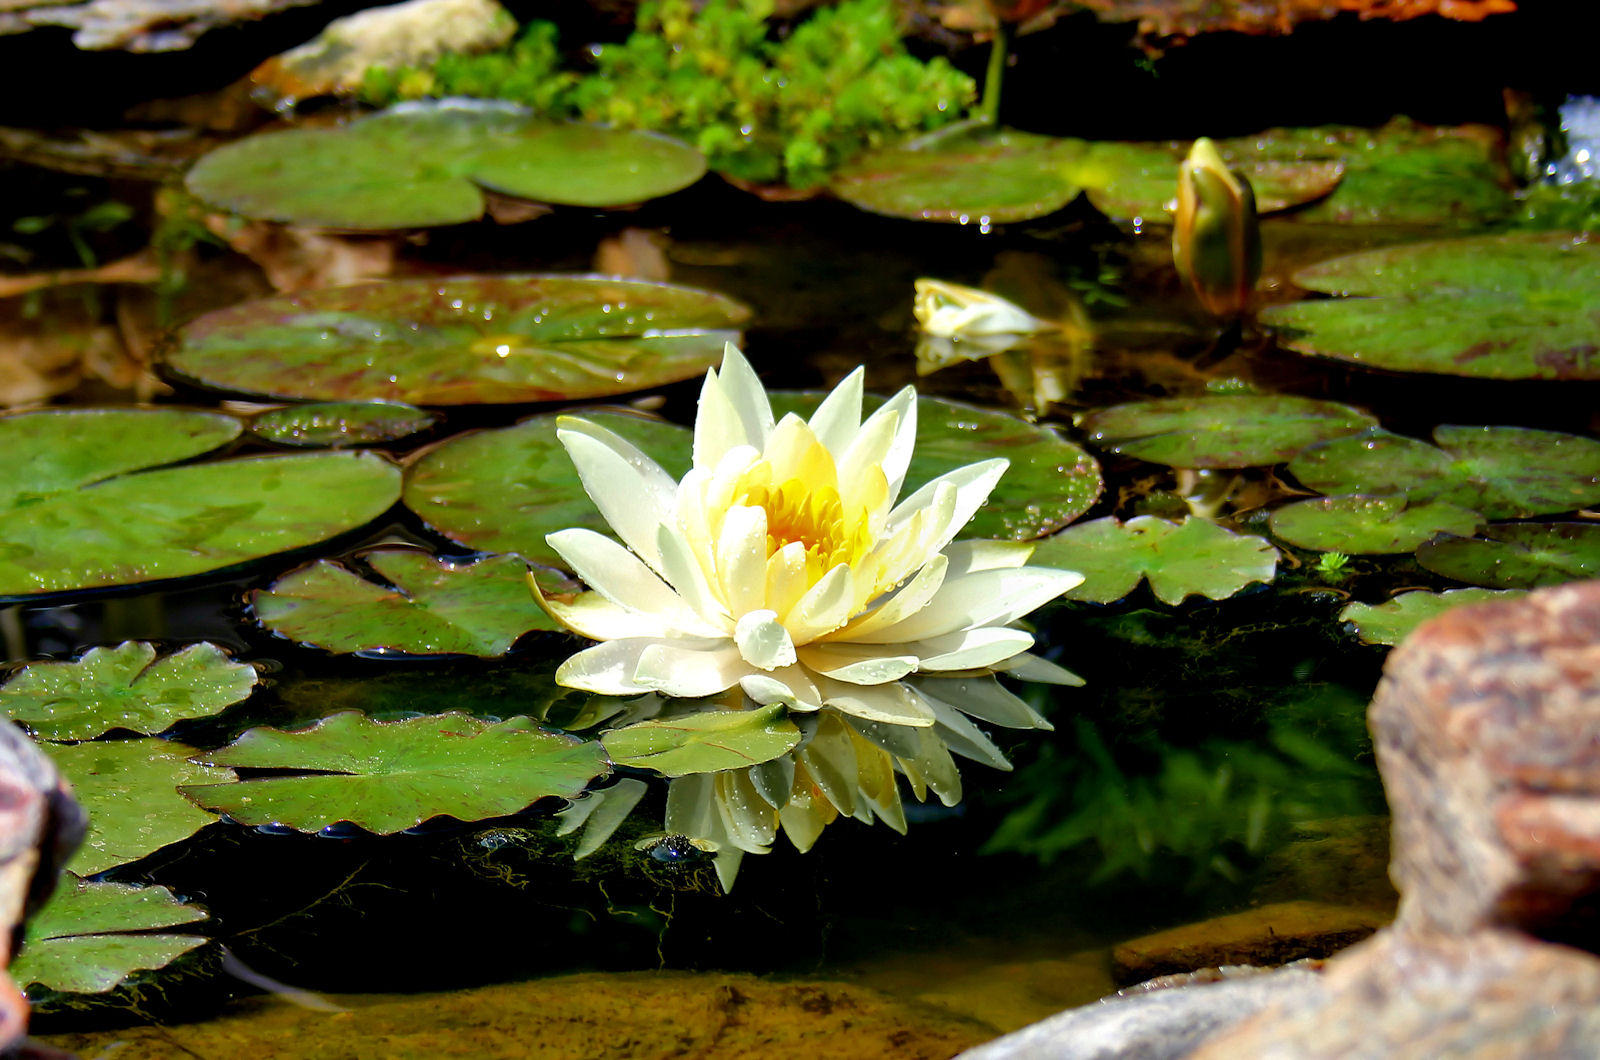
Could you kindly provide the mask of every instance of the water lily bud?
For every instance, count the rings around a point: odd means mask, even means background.
[[[914,314],[922,331],[934,337],[972,340],[981,336],[1030,334],[1053,329],[1056,325],[1038,318],[1008,300],[978,289],[938,280],[923,278],[915,281]]]
[[[1235,316],[1247,310],[1262,268],[1261,240],[1253,190],[1243,175],[1228,169],[1214,144],[1206,137],[1196,141],[1187,159],[1180,164],[1177,208],[1173,240],[1174,260],[1179,273],[1209,312],[1219,316]]]

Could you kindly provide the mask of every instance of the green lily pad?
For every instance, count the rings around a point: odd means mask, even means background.
[[[280,445],[303,447],[338,448],[400,440],[431,428],[439,419],[433,414],[404,404],[388,402],[332,402],[288,406],[261,413],[250,419],[250,430],[255,436]]]
[[[6,514],[57,494],[68,493],[127,472],[169,464],[209,452],[235,439],[242,430],[238,420],[228,415],[188,410],[107,408],[39,411],[0,416],[0,452],[7,454],[8,467],[0,482],[0,536]]]
[[[247,825],[278,825],[312,833],[344,820],[378,834],[391,834],[445,814],[467,822],[514,813],[547,796],[573,797],[607,769],[599,743],[539,730],[532,720],[521,716],[493,723],[463,714],[443,714],[383,723],[349,710],[332,715],[309,728],[293,732],[254,728],[226,747],[194,756],[201,764],[247,768],[304,771],[304,775],[263,777],[229,784],[190,785],[179,789],[198,804]]]
[[[1290,349],[1382,369],[1499,379],[1600,380],[1600,345],[1592,320],[1600,279],[1600,245],[1563,233],[1518,233],[1405,245],[1339,257],[1295,273],[1295,282],[1312,290],[1351,297],[1299,302],[1267,308],[1261,319],[1279,330],[1279,341]]]
[[[1352,407],[1328,401],[1281,395],[1235,395],[1166,398],[1122,404],[1082,415],[1077,422],[1092,445],[1149,462],[1187,468],[1239,468],[1272,464],[1286,460],[1314,443],[1365,430],[1376,425],[1374,418]]]
[[[542,564],[564,568],[564,562],[545,542],[545,534],[573,526],[607,532],[608,525],[585,493],[572,462],[556,437],[556,416],[535,416],[510,427],[458,436],[429,451],[407,468],[403,502],[432,528],[467,547],[491,552],[516,553]],[[691,432],[683,427],[617,411],[581,410],[580,415],[621,435],[657,460],[675,478],[681,478],[691,466]]]
[[[501,107],[440,105],[397,108],[334,128],[281,130],[254,135],[212,151],[188,172],[187,190],[209,203],[245,216],[306,226],[351,230],[382,230],[455,224],[479,219],[485,210],[485,190],[554,204],[599,207],[630,205],[677,191],[697,181],[705,171],[705,159],[690,146],[658,134],[541,120],[518,110]]]
[[[73,872],[87,876],[133,861],[186,838],[218,819],[183,797],[177,790],[180,785],[226,782],[233,779],[231,771],[194,764],[187,759],[196,749],[166,740],[145,738],[138,739],[88,742],[71,745],[46,745],[45,749],[73,787],[74,794],[90,816],[86,841],[66,866]]]
[[[46,905],[26,925],[23,947],[8,972],[20,988],[37,986],[65,993],[105,993],[136,972],[160,968],[208,941],[203,936],[162,932],[158,930],[207,919],[205,910],[181,902],[165,887],[142,887],[84,881],[66,877]]]
[[[901,493],[904,497],[939,475],[986,458],[1005,457],[1011,464],[988,501],[960,533],[961,538],[1026,540],[1052,533],[1086,512],[1099,497],[1103,486],[1099,468],[1093,457],[1049,427],[1030,424],[1017,417],[936,398],[919,397],[917,443]],[[780,417],[790,411],[809,417],[822,400],[822,393],[772,393],[773,412]],[[870,411],[881,405],[881,399],[869,396],[863,405]]]
[[[1303,451],[1287,468],[1303,484],[1324,493],[1401,493],[1413,501],[1441,501],[1473,510],[1491,518],[1513,518],[1575,511],[1600,500],[1600,441],[1570,434],[1513,427],[1444,426],[1434,430],[1435,445],[1382,431],[1328,441]]]
[[[370,522],[391,507],[399,492],[400,470],[385,457],[372,453],[307,453],[229,460],[121,474],[83,487],[56,482],[50,488],[16,498],[0,511],[0,597],[138,583],[209,573],[272,554],[308,546]],[[128,461],[112,456],[109,461],[126,467]]]
[[[1568,522],[1564,523],[1519,523],[1488,526],[1475,537],[1445,537],[1431,541],[1417,549],[1416,558],[1428,570],[1470,584],[1495,588],[1534,588],[1600,576],[1600,524]]]
[[[249,697],[260,676],[252,666],[232,660],[222,649],[203,641],[157,660],[156,648],[145,642],[127,642],[114,648],[95,647],[74,662],[38,662],[27,665],[0,689],[0,711],[25,725],[37,739],[67,741],[90,739],[118,728],[146,734],[161,732],[179,720],[213,715]]]
[[[247,302],[201,316],[184,327],[164,363],[170,373],[200,385],[259,396],[324,401],[384,401],[436,405],[577,400],[621,394],[690,378],[719,363],[725,342],[740,342],[738,327],[750,316],[747,307],[714,292],[662,283],[579,275],[513,275],[357,284]]]
[[[1402,593],[1380,605],[1352,603],[1340,611],[1340,620],[1351,624],[1363,643],[1396,646],[1420,624],[1444,612],[1465,604],[1523,596],[1523,591],[1468,588],[1437,593],[1419,590]]]
[[[528,564],[517,556],[493,556],[471,564],[454,564],[412,548],[366,552],[361,559],[386,585],[373,581],[334,561],[321,560],[283,576],[268,591],[254,590],[247,599],[258,620],[271,631],[299,642],[335,652],[401,653],[418,655],[457,654],[491,657],[505,654],[521,635],[531,630],[555,630],[560,628],[541,610],[527,587]]]
[[[1483,519],[1477,512],[1442,502],[1411,502],[1400,496],[1347,495],[1301,500],[1273,511],[1270,520],[1271,529],[1279,538],[1305,549],[1352,554],[1383,554],[1408,553],[1438,534],[1471,535]]]
[[[1186,141],[1170,142],[1094,141],[1072,170],[1094,207],[1114,219],[1170,222],[1175,206],[1179,164],[1186,158],[1193,143]],[[1253,188],[1258,212],[1266,215],[1327,196],[1340,182],[1346,165],[1340,158],[1306,159],[1274,159],[1261,157],[1253,139],[1223,141],[1219,145],[1230,167],[1244,174]]]
[[[1151,516],[1137,516],[1123,523],[1111,516],[1070,527],[1040,543],[1029,562],[1034,565],[1076,571],[1084,576],[1084,582],[1066,594],[1066,598],[1105,604],[1123,598],[1147,577],[1155,596],[1172,606],[1195,594],[1216,600],[1228,598],[1253,582],[1270,582],[1275,574],[1278,551],[1260,537],[1235,533],[1202,519],[1190,517],[1177,524]]]
[[[776,759],[796,747],[803,733],[788,719],[786,709],[778,705],[747,710],[697,712],[666,720],[649,720],[606,731],[600,740],[614,765],[649,769],[669,777],[748,767]]]
[[[894,217],[985,225],[1025,220],[1050,214],[1074,200],[1081,190],[1071,175],[1073,164],[1087,151],[1086,141],[1054,138],[1012,130],[995,130],[981,127],[922,138],[913,143],[869,152],[837,171],[829,188],[838,197],[862,209]]]

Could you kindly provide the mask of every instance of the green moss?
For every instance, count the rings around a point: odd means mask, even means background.
[[[697,9],[692,0],[650,0],[640,6],[635,32],[623,43],[594,46],[591,72],[564,70],[553,24],[533,22],[508,49],[484,56],[446,56],[428,68],[370,69],[366,76],[362,97],[379,106],[406,99],[459,96],[509,100],[554,118],[577,118],[624,128],[663,131],[697,145],[717,171],[739,180],[809,188],[823,182],[831,170],[861,151],[958,120],[975,97],[974,82],[941,58],[923,62],[905,52],[891,0],[849,0],[819,12],[780,40],[773,39],[765,0],[712,0]]]
[[[1600,230],[1600,180],[1588,180],[1563,185],[1537,184],[1530,187],[1522,194],[1520,213],[1516,220],[1517,227],[1527,228],[1591,232]]]

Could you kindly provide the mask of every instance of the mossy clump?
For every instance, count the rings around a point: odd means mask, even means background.
[[[716,170],[738,181],[806,189],[822,184],[833,169],[862,151],[960,120],[975,97],[975,83],[943,59],[918,60],[904,49],[892,0],[851,0],[823,9],[779,38],[769,20],[771,0],[712,0],[699,7],[691,0],[647,0],[639,8],[635,32],[624,42],[591,47],[592,69],[582,72],[565,68],[554,24],[531,22],[507,50],[480,56],[447,55],[427,68],[372,68],[366,73],[362,98],[377,105],[418,98],[465,96],[513,101],[544,115],[668,133],[698,146]]]

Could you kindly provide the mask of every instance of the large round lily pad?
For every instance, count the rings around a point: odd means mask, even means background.
[[[307,546],[373,521],[398,499],[400,469],[380,454],[331,452],[259,457],[186,465],[118,475],[86,486],[59,480],[46,488],[0,501],[0,598],[47,592],[132,584],[207,573],[280,552]],[[129,459],[112,452],[107,464],[127,470]],[[109,447],[137,447],[119,439]]]
[[[1437,573],[1470,584],[1496,588],[1533,588],[1600,576],[1600,524],[1568,522],[1562,523],[1519,523],[1488,526],[1475,537],[1443,537],[1420,546],[1415,557],[1422,566]]]
[[[225,651],[209,643],[195,644],[159,659],[152,644],[130,641],[118,646],[92,648],[75,662],[32,662],[0,688],[0,712],[24,725],[38,740],[87,740],[118,728],[151,735],[181,720],[212,715],[249,697],[260,676],[253,666],[232,660]]]
[[[313,833],[343,820],[379,834],[391,834],[444,814],[467,822],[514,813],[545,796],[575,797],[589,781],[608,770],[599,743],[542,731],[526,716],[493,723],[463,714],[443,714],[389,722],[372,720],[356,712],[341,712],[297,732],[255,728],[220,750],[198,754],[193,760],[209,765],[299,771],[302,775],[265,777],[233,783],[186,786],[181,790],[198,804],[249,825],[275,824]]]
[[[258,437],[281,445],[312,448],[338,448],[399,440],[428,429],[437,422],[436,415],[408,405],[390,402],[330,402],[286,406],[258,414],[250,420],[250,432]]]
[[[438,105],[397,108],[334,128],[281,130],[254,135],[213,151],[191,169],[185,181],[189,191],[209,203],[246,216],[307,226],[351,230],[382,230],[452,224],[479,219],[485,210],[484,190],[556,204],[598,207],[629,205],[674,192],[697,181],[706,169],[701,153],[674,139],[651,133],[539,120],[521,111],[500,107]]]
[[[572,461],[556,437],[556,416],[535,416],[509,428],[477,432],[454,438],[424,454],[407,469],[403,502],[435,530],[468,547],[491,552],[512,552],[551,566],[565,565],[544,540],[546,534],[572,526],[607,531],[608,525],[585,493]],[[676,479],[687,473],[691,462],[692,434],[683,427],[617,411],[585,410],[578,414],[623,436],[658,461]]]
[[[27,922],[23,948],[8,972],[20,987],[40,986],[65,993],[105,993],[137,971],[158,969],[208,941],[204,936],[157,931],[206,919],[208,913],[196,906],[184,904],[164,887],[134,887],[121,884],[90,882],[67,877],[41,911]]]
[[[747,307],[713,292],[662,283],[579,275],[514,275],[368,283],[247,302],[202,316],[186,325],[164,359],[169,372],[201,385],[259,396],[326,401],[390,401],[434,405],[577,400],[625,393],[690,378],[719,363],[725,342],[741,340],[737,328],[750,316]]]
[[[1419,590],[1402,593],[1381,604],[1351,603],[1340,612],[1339,619],[1352,625],[1361,641],[1371,644],[1394,646],[1398,644],[1420,624],[1444,612],[1465,604],[1512,598],[1523,595],[1520,590],[1498,590],[1482,588],[1465,588],[1437,593]]]
[[[1344,256],[1298,271],[1294,280],[1309,289],[1348,297],[1298,302],[1266,309],[1261,319],[1279,330],[1279,341],[1293,350],[1383,369],[1499,379],[1600,380],[1600,341],[1592,318],[1600,291],[1600,244],[1562,233],[1518,233],[1397,246]]]
[[[1091,412],[1080,417],[1078,424],[1095,446],[1155,463],[1187,468],[1237,468],[1273,464],[1287,459],[1316,442],[1366,430],[1377,423],[1372,417],[1352,407],[1328,401],[1281,395],[1239,395],[1165,398],[1125,404]]]
[[[461,654],[488,657],[504,655],[525,631],[559,629],[537,604],[527,587],[528,565],[518,556],[493,556],[471,564],[454,564],[413,549],[366,552],[361,559],[383,583],[368,580],[344,565],[324,559],[283,576],[268,590],[251,592],[248,602],[260,622],[272,631],[299,642],[332,651],[390,654]]]
[[[47,744],[46,750],[73,787],[74,794],[89,814],[89,829],[83,845],[67,865],[71,871],[86,876],[133,861],[186,838],[218,819],[180,795],[179,785],[225,782],[233,778],[230,770],[194,764],[187,759],[196,749],[162,739],[136,739],[86,742],[68,746]]]
[[[754,766],[778,758],[793,749],[803,736],[781,705],[750,710],[704,711],[662,720],[649,720],[609,730],[600,739],[609,757],[615,765],[649,769],[670,777]]]
[[[986,503],[960,533],[961,538],[1028,540],[1054,532],[1086,512],[1100,496],[1103,484],[1097,463],[1089,454],[1050,427],[1030,424],[1015,416],[930,397],[918,398],[916,445],[902,491],[904,497],[940,475],[986,458],[1005,457],[1011,464]],[[779,417],[790,411],[808,417],[822,401],[822,393],[773,393],[771,406]],[[870,396],[864,405],[870,410],[882,402]]]
[[[1402,496],[1345,495],[1301,500],[1273,511],[1270,522],[1273,533],[1291,544],[1313,550],[1354,554],[1389,554],[1410,552],[1437,534],[1471,535],[1482,520],[1477,512],[1442,502],[1410,502]]]
[[[1237,534],[1208,521],[1191,517],[1175,524],[1152,516],[1136,516],[1123,524],[1112,516],[1073,526],[1041,542],[1030,561],[1033,565],[1078,571],[1085,580],[1065,595],[1067,599],[1106,603],[1123,598],[1147,577],[1153,593],[1164,602],[1175,606],[1194,593],[1212,599],[1225,599],[1254,582],[1270,582],[1274,577],[1278,553],[1264,538]]]
[[[1325,493],[1400,493],[1413,501],[1436,500],[1471,509],[1491,518],[1513,518],[1574,511],[1600,500],[1600,441],[1570,434],[1513,427],[1445,426],[1434,429],[1435,445],[1382,431],[1332,440],[1305,450],[1287,468],[1304,485]]]

